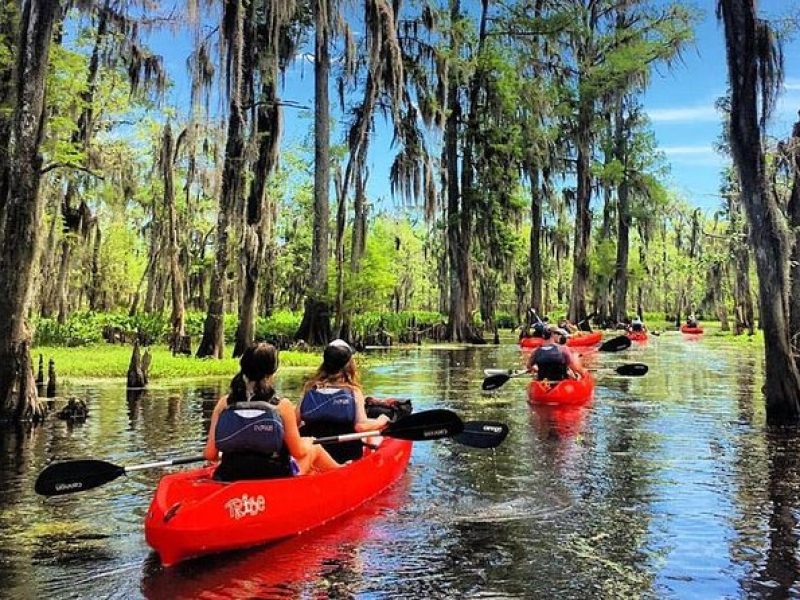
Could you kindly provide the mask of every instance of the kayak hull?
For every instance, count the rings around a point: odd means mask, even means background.
[[[528,399],[530,404],[545,404],[555,406],[579,406],[585,404],[593,397],[595,382],[591,375],[587,373],[582,379],[570,379],[554,382],[533,380],[528,386]]]
[[[690,327],[686,325],[682,325],[680,329],[681,333],[692,335],[697,335],[705,333],[702,327]]]
[[[602,332],[596,331],[580,335],[576,335],[568,338],[566,345],[570,347],[583,347],[592,346],[602,341]],[[530,349],[537,348],[543,345],[545,341],[543,338],[531,337],[521,339],[519,343],[520,347]]]
[[[338,469],[319,474],[277,479],[229,482],[221,482],[212,480],[213,466],[166,475],[159,483],[145,519],[145,537],[147,542],[159,555],[163,566],[167,567],[193,557],[257,546],[294,536],[330,521],[352,510],[390,486],[402,476],[409,462],[412,442],[385,438],[377,450],[367,450],[363,458]]]
[[[643,342],[648,340],[648,336],[647,332],[629,332],[627,335],[632,341]]]

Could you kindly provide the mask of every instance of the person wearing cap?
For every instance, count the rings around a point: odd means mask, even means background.
[[[279,363],[277,349],[268,342],[248,345],[240,359],[240,372],[232,379],[230,393],[220,398],[213,411],[204,454],[207,461],[220,462],[213,475],[215,480],[228,481],[281,477],[324,471],[341,467],[322,447],[313,444],[313,440],[300,435],[294,407],[288,399],[278,397],[271,383]]]
[[[527,364],[527,370],[536,374],[538,380],[556,381],[569,378],[570,374],[575,378],[583,377],[585,370],[576,355],[566,346],[567,332],[557,327],[547,327],[544,335],[545,343],[532,353]]]
[[[634,319],[631,321],[630,330],[632,332],[643,332],[647,330],[643,323],[640,316],[636,315]]]
[[[301,433],[317,437],[324,437],[356,432],[379,431],[388,426],[389,418],[384,415],[374,418],[367,418],[364,395],[360,385],[352,348],[344,340],[336,339],[325,347],[323,355],[323,362],[311,379],[307,381],[303,388],[301,401],[297,409],[297,419],[302,422]],[[363,444],[359,439],[352,442],[325,444],[325,448],[335,460],[341,463],[360,458],[363,453]]]

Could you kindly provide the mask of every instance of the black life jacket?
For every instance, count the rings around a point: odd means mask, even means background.
[[[218,451],[222,452],[222,459],[214,474],[215,480],[232,481],[246,479],[262,479],[292,475],[288,450],[284,443],[284,425],[275,405],[265,401],[245,401],[231,403],[219,415],[215,433],[215,440]]]
[[[323,387],[311,389],[304,395],[300,405],[300,413],[303,424],[300,430],[301,436],[324,437],[341,435],[355,432],[354,428],[356,417],[355,396],[351,388]],[[360,440],[341,443],[323,444],[323,446],[334,459],[340,463],[360,458],[363,453],[363,444]]]
[[[567,379],[568,374],[567,368],[568,366],[567,360],[559,347],[553,343],[549,343],[537,349],[533,359],[538,368],[538,379],[557,380]]]

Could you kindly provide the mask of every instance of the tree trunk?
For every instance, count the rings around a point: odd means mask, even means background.
[[[106,308],[105,303],[101,301],[101,279],[102,275],[101,271],[100,258],[102,246],[102,234],[98,220],[94,225],[94,240],[91,261],[91,273],[88,292],[89,308],[92,311],[100,310]]]
[[[483,73],[479,66],[469,82],[469,110],[464,137],[459,190],[458,145],[459,121],[463,113],[459,96],[460,83],[456,73],[451,73],[448,85],[448,116],[445,129],[445,150],[447,154],[448,188],[448,211],[447,220],[448,246],[450,254],[450,304],[448,330],[450,340],[486,343],[470,323],[473,304],[472,288],[471,249],[473,210],[473,177],[474,173],[473,156],[474,137],[477,129],[478,94]],[[488,12],[488,0],[482,0],[477,56],[481,56],[486,34],[486,24]],[[453,0],[451,4],[451,22],[454,26],[461,18],[459,0]],[[458,44],[454,33],[451,37],[451,50],[458,51]]]
[[[211,357],[222,358],[224,350],[224,315],[225,301],[228,291],[229,245],[229,229],[244,186],[246,122],[243,106],[247,76],[243,73],[245,48],[244,33],[245,9],[243,0],[232,0],[226,9],[232,12],[227,16],[235,29],[229,47],[231,90],[225,158],[222,177],[222,187],[218,213],[215,247],[215,266],[209,290],[207,315],[204,323],[203,334],[196,353],[196,357]]]
[[[170,123],[168,121],[164,128],[161,147],[160,165],[162,170],[164,189],[164,210],[167,217],[168,235],[167,251],[170,268],[170,274],[172,298],[170,347],[174,353],[184,348],[185,322],[184,286],[183,277],[179,262],[178,222],[175,201],[174,173],[173,168],[175,157],[175,144]]]
[[[262,104],[258,110],[256,126],[258,139],[258,155],[254,169],[254,176],[246,206],[246,224],[240,259],[242,271],[243,292],[239,307],[239,319],[233,356],[238,358],[255,338],[256,312],[256,301],[260,276],[264,260],[264,252],[270,232],[271,209],[268,197],[268,184],[278,160],[282,115],[274,83],[278,76],[277,60],[269,73],[270,80],[262,85]]]
[[[617,191],[618,200],[617,221],[617,247],[615,268],[614,301],[613,319],[618,323],[623,321],[627,315],[628,270],[629,250],[629,236],[631,221],[629,194],[629,184],[627,176],[627,163],[626,136],[622,101],[615,114],[615,158],[623,165],[623,175]]]
[[[591,136],[592,102],[581,98],[580,103],[576,137],[577,147],[577,166],[576,221],[574,239],[574,267],[568,314],[568,318],[575,323],[587,316],[586,303],[586,291],[589,279],[589,269],[588,252],[591,229],[591,165],[592,149]]]
[[[531,297],[531,306],[538,311],[542,311],[542,283],[543,273],[541,261],[542,204],[542,199],[540,183],[540,174],[534,165],[529,165],[529,172],[531,191],[531,225],[529,245],[529,254]]]
[[[330,63],[329,46],[330,42],[329,17],[330,0],[314,0],[315,36],[315,120],[314,125],[315,139],[314,206],[310,287],[306,301],[303,319],[294,339],[301,339],[313,345],[325,345],[330,339],[330,317],[328,303],[328,248],[330,169],[329,147],[330,143],[330,114],[328,85],[329,81]]]
[[[767,191],[764,159],[758,113],[759,62],[756,41],[765,37],[762,31],[758,36],[754,0],[720,0],[720,15],[724,23],[731,96],[730,140],[732,153],[739,176],[743,202],[750,223],[750,243],[754,249],[759,283],[760,323],[764,331],[766,368],[764,387],[768,421],[772,423],[796,423],[800,417],[800,375],[792,353],[789,330],[789,267],[790,247],[785,224],[779,207]]]
[[[39,193],[42,159],[39,151],[45,126],[45,89],[53,24],[60,7],[58,0],[24,0],[20,17],[18,48],[14,75],[15,85],[14,109],[9,128],[10,136],[7,148],[8,166],[0,188],[8,193],[2,200],[4,207],[4,220],[0,245],[0,330],[0,419],[25,420],[40,420],[47,410],[39,401],[29,355],[30,334],[25,321],[28,312],[41,234],[41,218],[44,202]]]
[[[790,223],[793,233],[790,276],[791,280],[790,313],[790,336],[794,349],[800,349],[797,336],[800,336],[800,146],[800,120],[794,124],[791,138],[788,145],[791,150],[791,163],[793,170],[793,182],[787,210]]]

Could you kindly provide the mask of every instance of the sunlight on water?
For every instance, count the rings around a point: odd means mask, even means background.
[[[416,348],[391,351],[391,360],[364,375],[367,391],[374,396],[412,397],[416,410],[439,407],[457,410],[464,418],[506,421],[512,429],[507,442],[495,451],[466,448],[450,440],[416,444],[407,475],[394,488],[344,518],[303,536],[266,548],[192,561],[165,571],[145,544],[141,523],[161,471],[138,472],[82,494],[44,499],[31,490],[37,473],[51,460],[92,456],[127,465],[196,453],[201,449],[211,408],[227,382],[164,386],[134,395],[115,384],[76,385],[69,393],[87,399],[92,414],[85,424],[70,426],[53,418],[36,431],[0,434],[0,559],[4,597],[227,598],[414,597],[529,598],[556,594],[567,597],[781,597],[798,595],[798,509],[800,482],[800,438],[765,431],[761,394],[761,358],[749,347],[667,334],[617,354],[588,354],[583,358],[598,374],[594,401],[572,411],[527,405],[524,379],[513,380],[489,395],[480,391],[484,367],[520,367],[526,357],[512,344],[452,350]],[[277,381],[280,391],[296,400],[303,372],[284,372]],[[625,362],[645,362],[651,370],[644,378],[624,378],[612,370]]]

